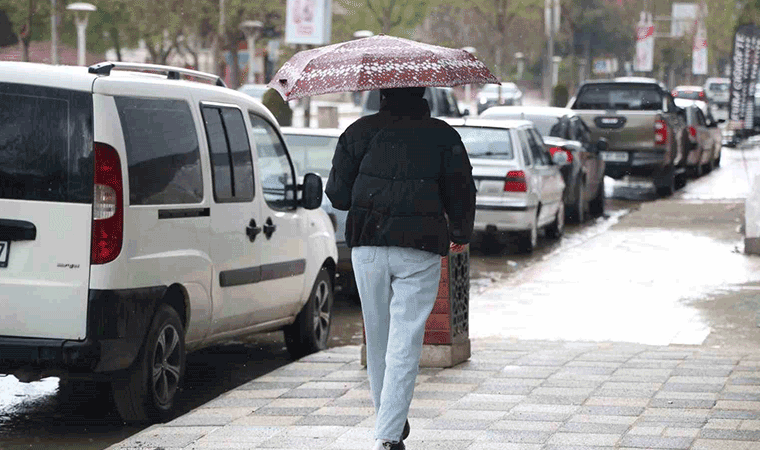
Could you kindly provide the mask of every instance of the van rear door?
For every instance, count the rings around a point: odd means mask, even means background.
[[[93,189],[93,110],[91,93],[50,87],[0,82],[0,336],[66,339],[83,339],[86,335],[87,303],[89,276]]]

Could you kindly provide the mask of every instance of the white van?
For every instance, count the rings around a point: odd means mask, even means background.
[[[50,376],[107,381],[113,385],[115,405],[125,421],[163,420],[169,417],[175,395],[184,378],[185,352],[248,334],[283,329],[290,352],[297,357],[325,348],[330,326],[337,251],[333,226],[321,208],[322,180],[316,174],[306,174],[301,185],[273,114],[252,97],[229,89],[214,75],[165,66],[105,62],[88,68],[0,61],[0,373],[16,375],[23,382]]]

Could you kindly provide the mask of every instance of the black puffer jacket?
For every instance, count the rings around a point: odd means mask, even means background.
[[[448,254],[449,242],[464,244],[469,242],[473,228],[475,208],[475,188],[472,176],[472,168],[459,135],[452,127],[440,120],[431,118],[427,101],[420,97],[406,96],[392,96],[384,99],[379,113],[361,118],[348,127],[340,137],[333,160],[333,166],[326,185],[326,193],[335,208],[349,211],[346,226],[346,242],[349,247],[368,246],[387,246],[410,247],[443,255]]]

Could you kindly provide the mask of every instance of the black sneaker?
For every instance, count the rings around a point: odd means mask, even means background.
[[[405,450],[405,446],[402,439],[402,441],[401,441],[397,443],[387,442],[383,442],[383,449],[386,450]]]
[[[407,439],[410,433],[410,425],[408,419],[407,419],[405,423],[404,428],[402,434],[401,440],[403,441],[403,440]]]

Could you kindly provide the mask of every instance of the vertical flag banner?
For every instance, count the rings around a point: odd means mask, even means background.
[[[332,0],[287,0],[286,8],[285,41],[288,44],[298,44],[325,45],[330,43],[331,39],[331,27],[332,17],[331,8]]]
[[[654,33],[655,29],[651,14],[645,12],[641,12],[640,19],[636,28],[636,55],[633,70],[639,72],[650,72],[653,70],[654,50]]]
[[[747,24],[739,27],[735,34],[732,54],[730,100],[729,119],[736,122],[741,129],[752,129],[754,114],[754,102],[755,86],[758,80],[758,65],[760,61],[760,28],[753,24]]]
[[[692,74],[697,75],[706,75],[708,72],[708,58],[707,35],[705,19],[707,13],[706,4],[703,4],[700,8],[698,16],[696,20],[695,26],[692,59]]]

